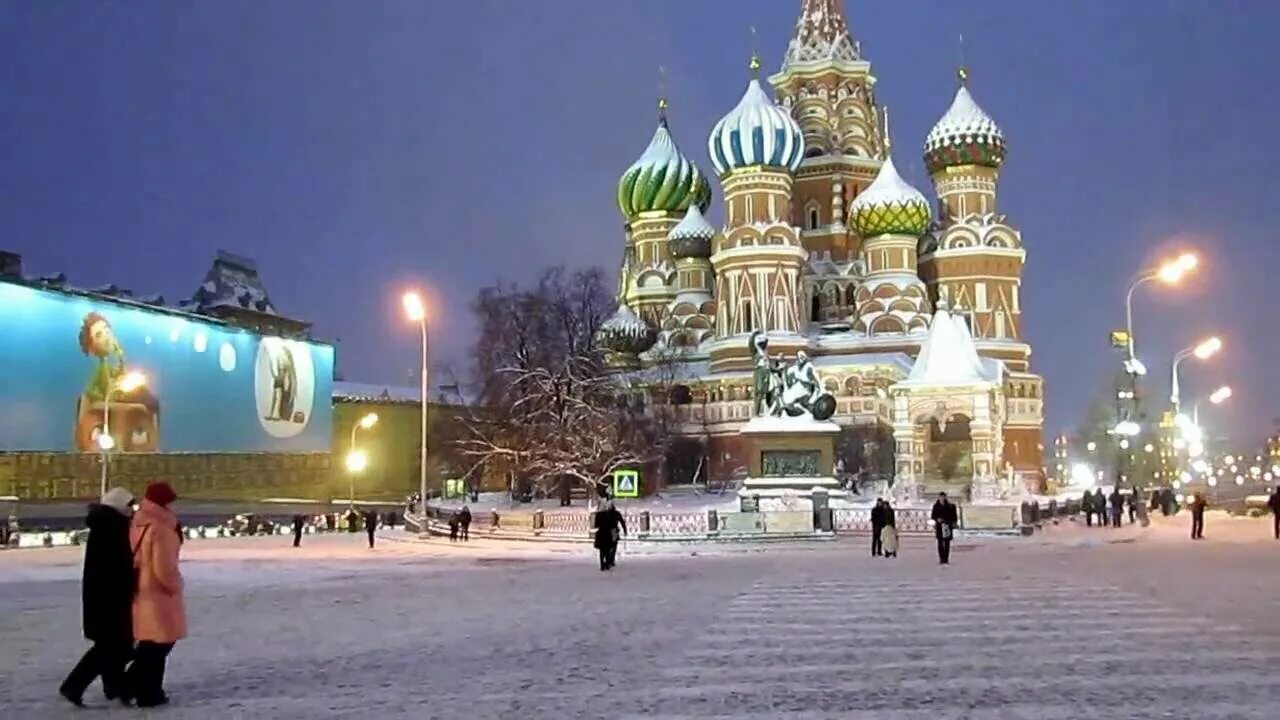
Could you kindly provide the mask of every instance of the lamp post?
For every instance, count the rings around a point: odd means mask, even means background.
[[[412,290],[403,295],[402,301],[406,316],[411,322],[415,322],[420,326],[421,340],[420,370],[421,392],[420,485],[420,498],[422,514],[425,518],[427,495],[428,423],[428,330],[425,307],[421,296]]]
[[[1214,355],[1220,351],[1223,344],[1220,338],[1215,336],[1207,339],[1193,346],[1180,351],[1175,355],[1172,366],[1170,398],[1175,414],[1180,411],[1179,367],[1182,361],[1193,356],[1200,360],[1204,360]]]
[[[355,444],[357,431],[361,429],[370,430],[379,419],[377,414],[371,412],[362,417],[353,425],[350,438],[347,462],[349,473],[349,506],[354,508],[354,483],[355,475],[363,471],[367,464],[368,460],[366,452],[357,448]]]
[[[109,377],[104,398],[102,427],[97,439],[99,447],[102,451],[102,461],[100,485],[100,497],[106,494],[108,481],[108,467],[109,453],[115,446],[114,438],[110,434],[109,423],[111,396],[113,392],[118,391],[126,393],[132,392],[146,384],[146,378],[141,372],[126,372],[118,381]]]
[[[1233,391],[1231,387],[1227,385],[1222,385],[1207,396],[1208,401],[1214,405],[1218,405],[1232,397]],[[1193,403],[1192,410],[1193,408],[1192,420],[1193,424],[1199,426],[1198,413],[1200,399]]]
[[[1170,285],[1175,284],[1184,276],[1195,269],[1198,264],[1198,257],[1190,252],[1184,254],[1153,269],[1140,273],[1131,281],[1126,294],[1126,335],[1128,360],[1132,363],[1136,358],[1132,314],[1132,302],[1135,291],[1141,286],[1151,281],[1157,280]]]

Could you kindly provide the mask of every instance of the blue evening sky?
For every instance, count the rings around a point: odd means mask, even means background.
[[[24,254],[29,272],[65,271],[81,286],[111,282],[177,299],[193,292],[218,247],[256,257],[278,308],[314,322],[318,336],[338,342],[340,369],[348,379],[404,383],[417,363],[415,334],[397,316],[397,293],[412,282],[430,285],[437,362],[462,363],[472,332],[468,303],[477,287],[500,278],[523,280],[550,263],[617,265],[623,239],[614,194],[617,177],[645,146],[654,128],[658,65],[667,68],[673,132],[684,151],[708,171],[705,135],[743,92],[754,24],[768,71],[776,70],[798,13],[800,0],[495,0],[112,2],[12,0],[0,5],[0,246]],[[1280,2],[1228,0],[1033,2],[1013,0],[847,0],[850,22],[879,80],[878,97],[891,108],[898,166],[914,184],[929,189],[918,151],[924,135],[951,101],[961,32],[974,96],[1004,128],[1011,149],[1001,185],[1002,207],[1023,232],[1028,254],[1023,309],[1035,369],[1048,378],[1048,431],[1074,425],[1116,361],[1106,335],[1123,320],[1123,291],[1129,275],[1168,249],[1192,244],[1204,252],[1203,274],[1188,289],[1143,291],[1136,305],[1138,343],[1162,395],[1173,351],[1212,331],[1224,336],[1227,353],[1206,366],[1183,366],[1188,396],[1230,380],[1238,396],[1212,419],[1242,441],[1258,441],[1278,414],[1275,216],[1265,214],[1280,161],[1277,145]]]

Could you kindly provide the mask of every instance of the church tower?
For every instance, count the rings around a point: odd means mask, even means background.
[[[1024,340],[1020,301],[1021,279],[1026,256],[1021,234],[999,210],[997,189],[1000,170],[1006,155],[1005,137],[992,118],[976,103],[967,86],[969,73],[963,67],[959,73],[960,84],[950,107],[926,137],[924,159],[938,193],[937,223],[920,245],[920,272],[935,299],[948,302],[953,314],[967,318],[978,354],[1001,360],[1008,370],[1004,391],[1003,457],[1011,468],[1029,474],[1037,472],[1042,463],[1043,379],[1029,371],[1031,348]]]
[[[647,148],[620,178],[618,186],[618,205],[628,224],[628,256],[623,279],[623,300],[641,318],[655,328],[660,327],[664,315],[677,293],[677,271],[670,253],[668,235],[692,204],[704,211],[710,205],[711,194],[709,182],[696,165],[681,154],[670,132],[666,114],[667,104],[665,98],[659,98],[659,124]]]
[[[850,225],[848,211],[854,199],[873,182],[885,156],[882,122],[873,91],[876,80],[869,62],[862,57],[860,44],[852,38],[841,0],[804,0],[781,70],[768,79],[776,91],[779,103],[785,106],[802,129],[806,149],[795,179],[792,222],[802,228],[801,237],[817,276],[809,277],[809,294],[817,299],[807,309],[815,319],[847,318],[853,311],[853,287],[856,283],[855,264],[862,254],[861,238]]]
[[[714,126],[708,143],[713,165],[719,174],[725,200],[725,226],[710,259],[716,278],[717,317],[715,321],[716,341],[711,349],[712,371],[749,366],[750,362],[746,339],[754,329],[769,333],[771,350],[791,356],[806,345],[807,314],[802,310],[803,274],[808,255],[800,240],[800,230],[792,221],[792,196],[794,173],[803,157],[804,141],[799,127],[788,112],[771,101],[759,83],[760,58],[754,55],[751,62],[753,77],[739,103]]]

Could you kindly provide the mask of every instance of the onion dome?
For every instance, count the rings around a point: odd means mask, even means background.
[[[650,349],[655,343],[657,338],[656,331],[640,318],[626,304],[620,304],[615,313],[599,327],[596,337],[597,343],[607,351],[613,354],[629,356],[635,356]]]
[[[924,148],[924,159],[929,171],[933,173],[947,167],[963,165],[980,165],[995,168],[1000,166],[1006,154],[1006,146],[1002,132],[993,119],[977,105],[966,87],[967,72],[963,68],[960,72],[961,84],[949,109],[927,135]]]
[[[865,238],[888,234],[899,234],[919,237],[927,231],[931,218],[930,204],[921,193],[901,178],[890,156],[882,166],[876,178],[867,189],[855,198],[850,207],[851,223],[861,237]]]
[[[719,174],[724,175],[733,170],[753,166],[763,166],[784,169],[794,173],[798,168],[804,154],[804,140],[800,128],[789,112],[772,102],[761,86],[758,78],[753,78],[738,104],[715,125],[709,138],[708,145],[713,164]],[[753,56],[752,69],[758,72],[759,58]]]
[[[705,218],[696,205],[691,205],[687,211],[685,216],[668,234],[670,253],[674,259],[688,258],[708,258],[711,254],[711,242],[717,232]]]
[[[665,101],[660,101],[660,122],[651,141],[640,157],[625,172],[618,183],[618,205],[623,214],[630,220],[642,213],[652,211],[682,212],[693,204],[705,209],[709,206],[711,198],[710,184],[697,166],[680,153],[670,133],[665,115]]]

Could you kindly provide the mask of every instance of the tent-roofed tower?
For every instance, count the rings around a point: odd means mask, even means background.
[[[803,0],[801,11],[780,72],[770,77],[780,104],[787,108],[802,129],[806,151],[796,175],[792,219],[802,230],[803,245],[811,253],[811,264],[828,256],[835,263],[851,263],[860,257],[862,240],[850,226],[847,212],[854,198],[874,181],[884,158],[883,124],[874,96],[875,79],[858,43],[851,33],[842,0]],[[819,299],[806,306],[815,320],[845,319],[852,314],[852,277],[809,278],[809,294]]]

